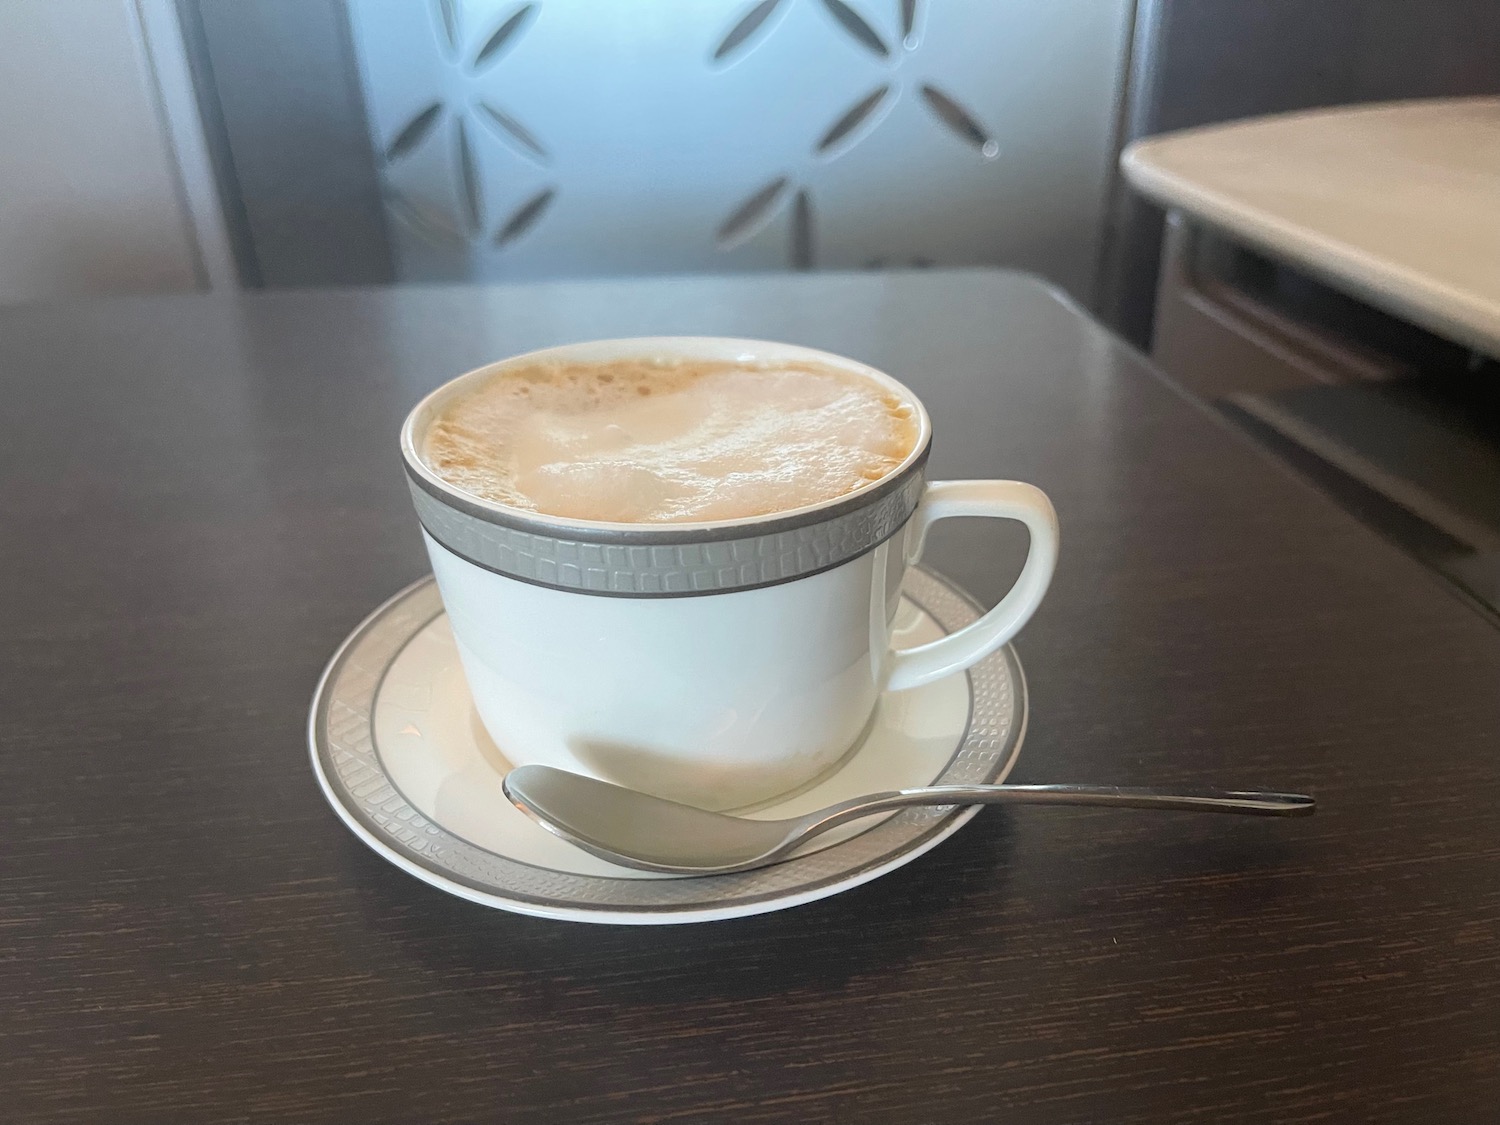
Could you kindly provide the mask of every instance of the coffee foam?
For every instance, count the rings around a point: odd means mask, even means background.
[[[599,364],[543,363],[501,371],[449,402],[428,427],[419,453],[432,472],[465,492],[515,508],[579,520],[653,523],[712,521],[767,515],[832,500],[882,478],[909,456],[920,432],[915,408],[875,381],[831,367],[807,363],[767,364],[622,360]]]

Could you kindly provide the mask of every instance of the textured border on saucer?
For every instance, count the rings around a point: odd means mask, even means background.
[[[431,884],[483,904],[538,916],[610,923],[654,924],[753,914],[814,900],[868,881],[930,849],[972,817],[978,808],[910,808],[841,843],[767,868],[706,878],[619,879],[559,872],[510,859],[457,838],[413,809],[388,779],[373,740],[373,711],[383,674],[408,640],[443,610],[430,576],[394,596],[361,624],[334,655],[317,688],[308,724],[313,767],[329,803],[357,836],[390,861]],[[1025,683],[1013,650],[1009,646],[969,669],[971,708],[966,734],[935,784],[979,784],[1001,780],[1018,755],[1026,718]],[[902,592],[950,632],[977,618],[981,610],[964,595],[930,572],[911,568]]]

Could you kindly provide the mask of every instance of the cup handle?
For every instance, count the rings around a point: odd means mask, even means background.
[[[1033,485],[1015,481],[973,480],[930,483],[912,519],[907,561],[914,564],[920,556],[930,525],[941,519],[963,516],[997,517],[1018,520],[1027,527],[1031,537],[1027,558],[1014,585],[1001,601],[978,620],[939,640],[892,653],[887,689],[898,691],[921,686],[973,665],[1006,643],[1026,624],[1044,597],[1055,569],[1059,543],[1059,530],[1055,511],[1047,496]]]

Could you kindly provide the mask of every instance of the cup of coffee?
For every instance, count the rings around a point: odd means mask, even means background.
[[[665,337],[592,342],[547,349],[479,368],[437,389],[411,410],[400,440],[414,503],[478,717],[512,764],[540,763],[584,773],[708,809],[752,805],[802,786],[834,766],[860,737],[882,692],[909,689],[964,670],[1008,641],[1034,613],[1051,580],[1058,547],[1057,519],[1046,495],[1031,485],[1009,481],[925,481],[932,426],[920,401],[895,379],[862,363],[808,348],[752,340]],[[1031,533],[1028,557],[1010,593],[972,625],[909,650],[892,648],[892,630],[905,569],[917,561],[930,524],[953,515],[1019,519]]]

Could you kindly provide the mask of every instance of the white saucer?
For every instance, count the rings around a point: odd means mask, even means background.
[[[785,862],[756,871],[702,878],[660,876],[614,866],[573,847],[537,826],[507,802],[499,783],[510,765],[485,733],[473,710],[437,589],[429,577],[402,591],[367,618],[335,653],[314,695],[309,730],[313,768],[332,808],[358,837],[394,865],[445,891],[482,904],[540,917],[618,924],[666,924],[724,919],[783,909],[856,887],[915,859],[948,837],[975,815],[977,808],[916,808],[846,826]],[[927,686],[883,697],[866,736],[834,770],[802,790],[747,813],[760,818],[790,817],[863,793],[921,785],[999,782],[1018,757],[1026,720],[1026,688],[1015,652],[1007,647],[968,671]],[[900,648],[936,638],[975,619],[980,610],[968,597],[931,572],[912,568],[903,589],[896,642]]]

